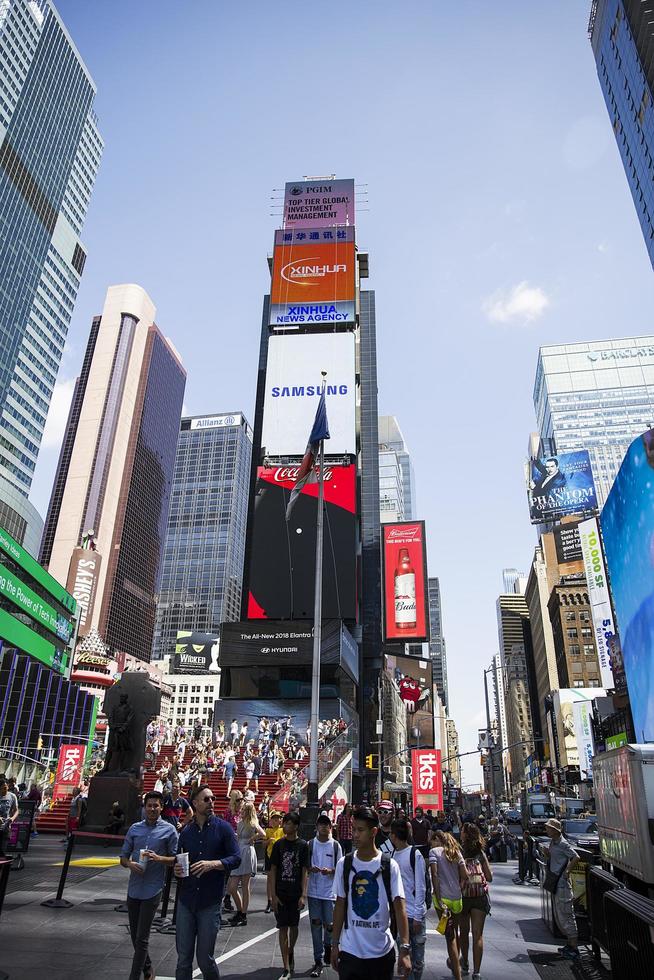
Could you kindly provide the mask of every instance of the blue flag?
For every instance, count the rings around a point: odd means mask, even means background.
[[[297,478],[289,499],[286,511],[286,518],[288,522],[293,507],[302,490],[307,483],[316,482],[315,464],[322,441],[330,438],[326,408],[325,390],[323,389],[317,409],[316,414],[304,456],[299,468]]]

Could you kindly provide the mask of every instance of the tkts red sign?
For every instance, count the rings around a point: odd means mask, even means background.
[[[65,799],[72,796],[73,789],[81,784],[85,754],[85,747],[81,745],[64,745],[60,749],[58,764],[53,795],[54,800]]]
[[[419,806],[425,809],[429,808],[435,811],[443,808],[442,774],[441,765],[441,751],[434,749],[417,749],[411,752],[412,766],[413,809]]]

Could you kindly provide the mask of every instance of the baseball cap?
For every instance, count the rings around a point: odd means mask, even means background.
[[[388,800],[383,800],[378,803],[377,808],[378,812],[394,812],[395,808],[392,802]]]

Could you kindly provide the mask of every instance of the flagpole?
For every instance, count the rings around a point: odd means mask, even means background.
[[[324,440],[320,439],[319,455],[318,498],[316,537],[315,588],[314,599],[314,628],[312,674],[310,732],[309,782],[307,792],[307,807],[318,807],[318,733],[320,702],[321,633],[322,609],[323,534],[324,488]],[[322,372],[322,393],[324,396],[326,372]]]

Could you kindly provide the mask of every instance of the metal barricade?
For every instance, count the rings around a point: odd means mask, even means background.
[[[612,889],[604,894],[603,902],[609,953],[611,961],[612,980],[631,980],[654,977],[654,902],[628,889]]]
[[[588,866],[586,870],[586,890],[588,915],[590,920],[591,944],[595,959],[599,961],[601,957],[601,949],[608,953],[608,937],[605,916],[604,896],[609,891],[616,889],[622,889],[626,886],[609,872],[598,866]]]

